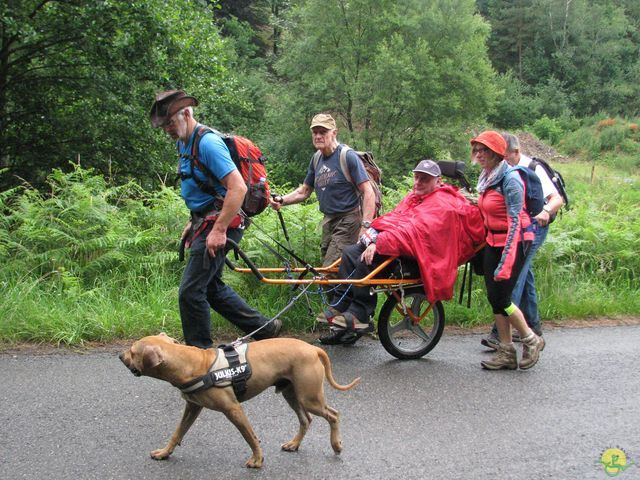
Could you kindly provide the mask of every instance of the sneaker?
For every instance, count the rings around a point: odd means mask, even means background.
[[[523,348],[522,359],[520,362],[520,369],[528,369],[534,366],[538,361],[540,352],[544,347],[545,341],[534,333],[529,336],[525,337],[522,341]]]
[[[269,333],[263,333],[259,331],[257,335],[253,335],[255,340],[262,340],[270,338],[275,338],[279,336],[283,325],[280,319],[276,318],[272,323],[272,327]]]
[[[486,369],[492,370],[509,369],[514,370],[518,368],[517,359],[517,354],[515,348],[512,344],[507,345],[500,343],[497,348],[496,353],[491,359],[481,362],[481,366]]]
[[[520,343],[522,341],[520,335],[518,331],[514,329],[513,333],[512,334],[512,342],[516,343]]]
[[[486,338],[481,339],[480,343],[484,346],[493,350],[497,350],[500,342],[497,333],[492,331]]]

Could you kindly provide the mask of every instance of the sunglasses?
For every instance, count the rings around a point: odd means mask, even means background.
[[[486,153],[490,151],[490,150],[488,147],[484,146],[477,146],[479,147],[474,147],[472,150],[472,154],[475,155],[482,153]]]

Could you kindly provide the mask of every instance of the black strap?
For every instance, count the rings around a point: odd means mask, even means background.
[[[200,142],[203,136],[208,133],[220,133],[209,127],[199,124],[195,126],[193,135],[194,137],[190,154],[180,153],[179,151],[179,157],[189,159],[190,173],[186,174],[179,171],[177,172],[182,180],[192,178],[201,191],[216,198],[220,198],[220,196],[211,183],[201,181],[194,173],[194,166],[204,174],[210,181],[218,181],[211,171],[203,164],[199,160],[198,155]]]
[[[252,373],[247,362],[247,373],[241,376],[234,376],[232,379],[232,386],[237,399],[240,401],[246,392],[247,388],[247,381]],[[222,349],[229,364],[229,368],[240,366],[239,355],[234,346],[232,345],[224,345]]]
[[[215,375],[217,371],[210,371],[204,375],[189,382],[178,386],[182,393],[191,394],[197,393],[213,387],[218,387]],[[251,377],[252,369],[247,361],[245,370],[243,374],[231,377],[232,386],[237,399],[241,401],[247,389],[247,380]],[[241,366],[239,359],[239,355],[233,344],[220,346],[229,364],[229,369]]]

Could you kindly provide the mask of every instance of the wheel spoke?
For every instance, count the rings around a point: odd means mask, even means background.
[[[426,342],[430,342],[432,338],[419,324],[415,325],[411,323],[409,330],[414,333],[414,334],[422,339]]]
[[[394,325],[390,325],[388,330],[390,335],[393,336],[399,332],[407,330],[411,330],[413,325],[410,318],[406,315],[402,320],[398,322]]]

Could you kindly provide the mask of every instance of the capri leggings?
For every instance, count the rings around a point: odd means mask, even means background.
[[[512,304],[512,291],[514,287],[525,260],[525,245],[522,244],[531,242],[518,242],[516,259],[514,263],[510,279],[497,282],[494,278],[494,273],[502,255],[503,247],[492,247],[488,245],[484,248],[483,261],[484,276],[488,300],[493,310],[494,314],[509,316],[505,310]]]

